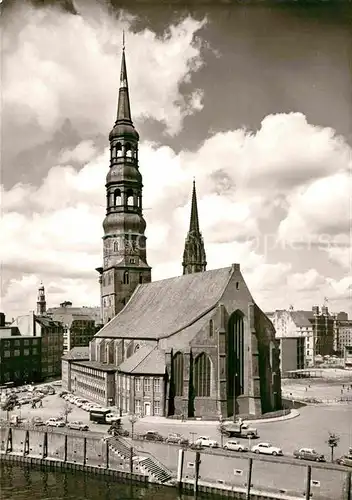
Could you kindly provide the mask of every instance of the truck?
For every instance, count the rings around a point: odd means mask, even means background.
[[[221,433],[227,437],[248,438],[258,438],[259,436],[256,428],[251,427],[247,424],[242,424],[234,422],[231,422],[222,424],[221,429]]]

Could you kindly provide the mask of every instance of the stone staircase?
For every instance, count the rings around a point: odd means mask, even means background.
[[[139,466],[140,472],[152,477],[156,482],[163,483],[172,480],[172,472],[168,469],[152,455],[148,453],[147,457],[133,452],[132,457],[133,461]],[[111,450],[124,460],[130,460],[131,456],[131,444],[120,437],[113,437],[109,439],[109,446]]]
[[[172,478],[172,473],[164,466],[157,460],[152,456],[145,456],[143,457],[139,457],[138,463],[141,471],[145,471],[145,474],[152,475],[157,482],[164,483],[169,482]]]

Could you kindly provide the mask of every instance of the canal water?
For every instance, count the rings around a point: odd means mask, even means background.
[[[66,471],[52,471],[11,463],[0,462],[0,500],[131,500],[190,500],[194,497],[187,495],[180,495],[176,489],[151,485],[147,488],[142,486],[119,483],[102,476],[87,475],[80,472]]]

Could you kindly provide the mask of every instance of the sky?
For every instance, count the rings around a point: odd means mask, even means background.
[[[147,253],[153,281],[181,274],[184,243],[189,221],[192,180],[196,179],[200,223],[210,270],[238,263],[255,301],[266,312],[290,307],[307,310],[326,301],[331,312],[346,311],[352,317],[352,258],[351,251],[352,219],[352,76],[349,65],[352,58],[351,6],[340,4],[303,7],[299,4],[236,5],[231,7],[185,9],[147,5],[122,10],[104,0],[59,1],[16,1],[2,2],[2,101],[0,258],[1,262],[1,310],[10,318],[36,308],[37,287],[43,281],[49,308],[69,299],[75,305],[100,305],[97,267],[102,265],[102,222],[105,215],[105,179],[109,166],[109,134],[116,117],[122,38],[125,29],[127,65],[133,121],[140,135],[140,169],[143,176],[143,201],[147,230]]]

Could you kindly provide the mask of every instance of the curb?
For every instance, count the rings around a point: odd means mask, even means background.
[[[187,420],[183,421],[179,420],[169,419],[165,417],[143,417],[138,421],[143,423],[176,425],[177,424],[186,426],[187,425],[219,425],[219,422],[216,420]],[[300,412],[296,409],[292,409],[289,414],[280,417],[276,417],[264,419],[248,420],[243,420],[250,425],[255,424],[269,423],[290,420],[299,416]]]

